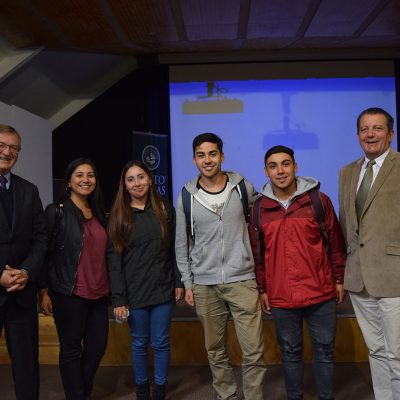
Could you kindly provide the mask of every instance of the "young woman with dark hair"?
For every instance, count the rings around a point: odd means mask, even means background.
[[[108,330],[108,296],[110,292],[106,264],[106,250],[107,244],[106,221],[96,167],[90,160],[82,158],[71,161],[67,168],[64,181],[64,191],[59,201],[46,207],[46,217],[50,241],[46,265],[46,275],[43,280],[43,287],[39,292],[40,307],[45,315],[53,315],[60,343],[59,366],[65,394],[67,400],[82,400],[88,398],[92,390],[93,380],[107,344]]]
[[[108,230],[111,246],[108,253],[108,264],[114,314],[117,320],[128,320],[132,338],[132,364],[135,377],[137,399],[143,400],[150,399],[150,390],[148,372],[148,346],[150,339],[154,357],[154,386],[152,396],[152,400],[161,400],[165,398],[170,349],[169,342],[171,315],[176,301],[183,298],[183,286],[176,266],[173,241],[174,237],[175,214],[172,206],[160,197],[149,169],[141,161],[131,161],[123,168],[118,189],[110,215]]]

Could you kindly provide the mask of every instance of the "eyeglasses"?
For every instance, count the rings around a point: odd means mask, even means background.
[[[0,143],[0,152],[4,151],[7,148],[9,148],[9,151],[13,154],[18,154],[20,152],[21,148],[20,146],[16,145],[9,145],[5,143],[1,142]]]

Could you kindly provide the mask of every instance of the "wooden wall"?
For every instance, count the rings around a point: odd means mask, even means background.
[[[171,331],[171,365],[208,365],[204,344],[203,330],[198,319],[183,321],[173,321]],[[359,362],[368,360],[368,353],[355,317],[338,317],[336,345],[336,362]],[[102,365],[130,365],[130,336],[127,324],[120,324],[110,321],[108,346]],[[40,339],[40,364],[58,364],[58,340],[52,317],[39,315]],[[271,319],[264,319],[263,324],[265,343],[265,359],[268,364],[275,364],[280,362],[280,355],[278,346],[276,342],[274,327]],[[241,352],[235,335],[233,322],[229,321],[229,331],[228,348],[233,363],[237,365],[241,364]],[[9,359],[5,345],[4,334],[0,340],[0,363],[8,363]],[[307,363],[311,362],[311,345],[305,329],[305,347],[304,358]]]

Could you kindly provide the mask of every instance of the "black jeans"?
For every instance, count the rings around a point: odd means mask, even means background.
[[[7,300],[0,308],[0,337],[3,326],[6,336],[6,341],[8,350],[12,364],[12,370],[15,387],[16,400],[35,400],[39,399],[39,372],[38,349],[38,318],[36,305],[36,301],[32,301],[31,305],[27,307],[22,306],[16,302],[15,294],[9,294]]]
[[[91,300],[73,295],[69,297],[52,291],[51,296],[53,304],[54,319],[58,334],[60,343],[59,366],[65,394],[67,400],[82,400],[91,394],[94,377],[107,345],[108,331],[108,305],[106,297],[96,300]]]

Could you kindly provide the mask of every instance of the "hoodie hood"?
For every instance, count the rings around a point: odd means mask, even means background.
[[[227,171],[223,171],[224,174],[228,176],[229,181],[232,186],[235,187],[243,178],[241,175],[235,172]],[[185,184],[185,188],[187,189],[189,193],[193,195],[197,193],[198,189],[197,184],[200,177],[200,175]]]
[[[299,176],[297,177],[296,178],[297,188],[295,193],[293,194],[292,198],[293,198],[307,192],[313,188],[317,186],[319,187],[320,183],[315,178],[309,177],[303,177]],[[267,197],[274,200],[279,201],[273,192],[271,183],[267,182],[262,188],[262,194]]]

